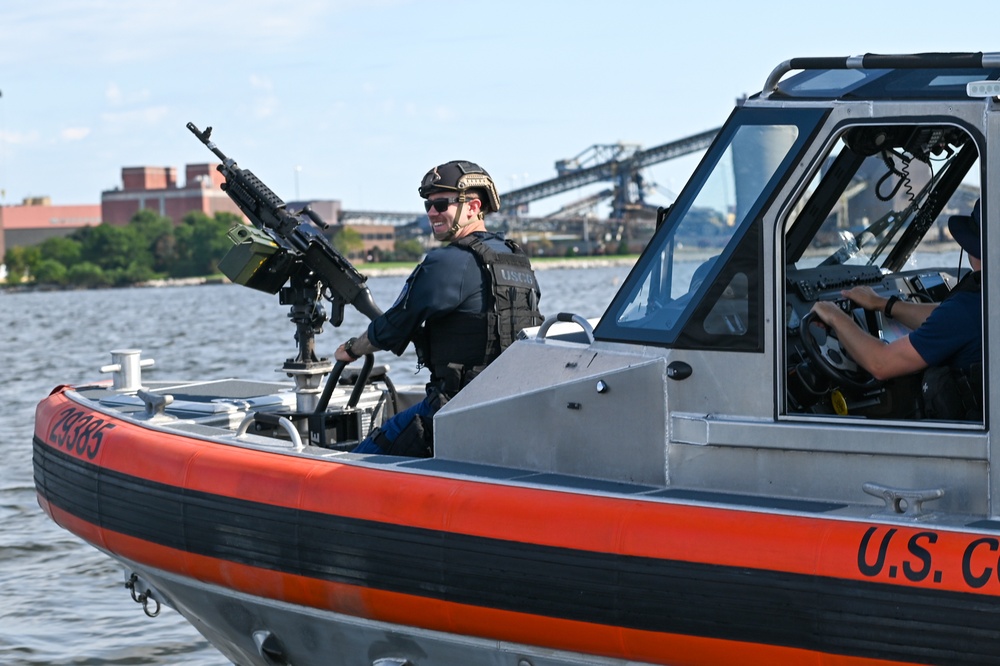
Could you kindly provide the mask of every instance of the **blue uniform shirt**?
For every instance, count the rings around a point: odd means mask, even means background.
[[[482,313],[485,307],[483,274],[473,253],[462,248],[446,245],[432,250],[408,277],[401,293],[392,306],[382,315],[371,322],[367,330],[368,340],[377,348],[391,351],[397,355],[401,355],[419,327],[426,321],[455,312],[470,313]],[[510,252],[501,235],[488,232],[472,232],[498,252]]]
[[[922,359],[930,366],[951,366],[959,368],[967,368],[982,361],[982,314],[980,293],[973,291],[963,291],[953,294],[934,309],[925,322],[909,335],[909,340]]]

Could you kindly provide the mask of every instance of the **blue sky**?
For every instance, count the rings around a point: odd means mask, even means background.
[[[174,166],[211,161],[212,156],[185,128],[185,122],[212,126],[220,148],[266,181],[282,198],[333,198],[352,210],[419,211],[416,187],[427,168],[450,159],[470,159],[488,169],[502,191],[555,176],[554,161],[575,156],[593,144],[634,143],[648,148],[722,125],[738,96],[757,92],[774,66],[792,57],[945,51],[1000,51],[995,1],[879,3],[845,0],[827,3],[603,0],[436,2],[401,0],[242,0],[230,1],[4,0],[0,17],[0,184],[3,204],[19,204],[27,196],[50,195],[54,204],[99,203],[101,191],[119,187],[121,166]],[[649,175],[666,193],[679,191],[689,163],[656,166]],[[559,201],[537,203],[531,212],[544,213]]]

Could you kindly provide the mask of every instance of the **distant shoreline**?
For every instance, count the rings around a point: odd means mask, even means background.
[[[575,269],[595,267],[632,266],[638,258],[638,254],[625,256],[560,258],[536,257],[532,259],[533,269],[537,271],[560,269]],[[155,288],[223,284],[231,283],[226,277],[219,275],[183,278],[167,278],[150,280],[125,287],[102,287],[105,288]],[[355,267],[366,277],[407,277],[417,265],[415,261],[412,265],[395,266],[380,268],[375,264],[360,264]],[[18,293],[38,291],[66,291],[85,288],[81,287],[45,285],[41,286],[28,285],[20,286],[7,286],[0,287],[0,293]]]
[[[576,269],[596,267],[633,266],[640,255],[608,256],[591,256],[574,257],[532,257],[532,268],[536,271],[563,269]],[[381,268],[376,264],[359,264],[355,266],[365,277],[407,277],[418,263],[414,263]],[[210,277],[152,280],[134,286],[142,287],[155,287],[229,283],[224,276],[211,276]],[[961,250],[953,240],[929,242],[922,250],[929,253],[941,253]],[[696,256],[697,252],[688,252],[692,257]],[[712,252],[708,252],[704,258],[708,257]]]
[[[532,267],[536,271],[598,267],[631,266],[637,261],[639,255],[619,256],[544,257],[532,257]],[[220,275],[185,278],[167,278],[148,281],[129,286],[140,288],[151,288],[221,284],[231,283],[228,279]],[[377,264],[360,264],[355,267],[366,277],[407,277],[418,263],[379,268]],[[0,287],[0,293],[16,293],[36,291],[60,291],[73,290],[75,287],[39,286],[5,286]],[[933,242],[922,248],[925,252],[940,253],[960,250],[959,246],[953,241]]]

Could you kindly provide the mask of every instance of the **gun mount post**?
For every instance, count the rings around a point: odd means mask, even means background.
[[[331,372],[333,365],[330,359],[317,357],[315,349],[315,336],[322,332],[324,324],[327,320],[326,312],[320,299],[319,286],[312,276],[300,272],[292,275],[289,286],[282,289],[279,295],[280,303],[290,305],[289,318],[296,326],[295,338],[298,346],[297,356],[286,360],[279,370],[291,376],[295,383],[296,413],[302,415],[314,413],[318,404],[323,377]],[[297,419],[298,428],[304,436],[309,436],[307,419]]]

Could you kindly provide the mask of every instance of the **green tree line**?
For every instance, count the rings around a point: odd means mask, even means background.
[[[26,282],[42,285],[91,287],[123,286],[158,278],[177,278],[217,274],[219,262],[232,245],[226,232],[242,219],[236,214],[221,212],[212,217],[200,212],[188,213],[177,226],[169,219],[149,210],[141,210],[124,226],[105,224],[82,228],[65,237],[52,237],[35,246],[9,248],[4,256],[8,285]]]
[[[179,224],[150,210],[141,210],[124,226],[104,224],[82,228],[65,237],[52,237],[35,246],[13,246],[6,251],[4,260],[7,270],[7,283],[79,287],[127,286],[154,279],[210,276],[218,273],[218,264],[233,245],[226,232],[242,220],[241,216],[222,211],[211,217],[201,212],[187,213]],[[345,254],[360,250],[361,238],[354,230],[346,229],[333,237],[333,245]],[[410,248],[404,240],[396,253],[404,259],[419,257],[420,247]],[[392,257],[379,257],[384,261]]]

